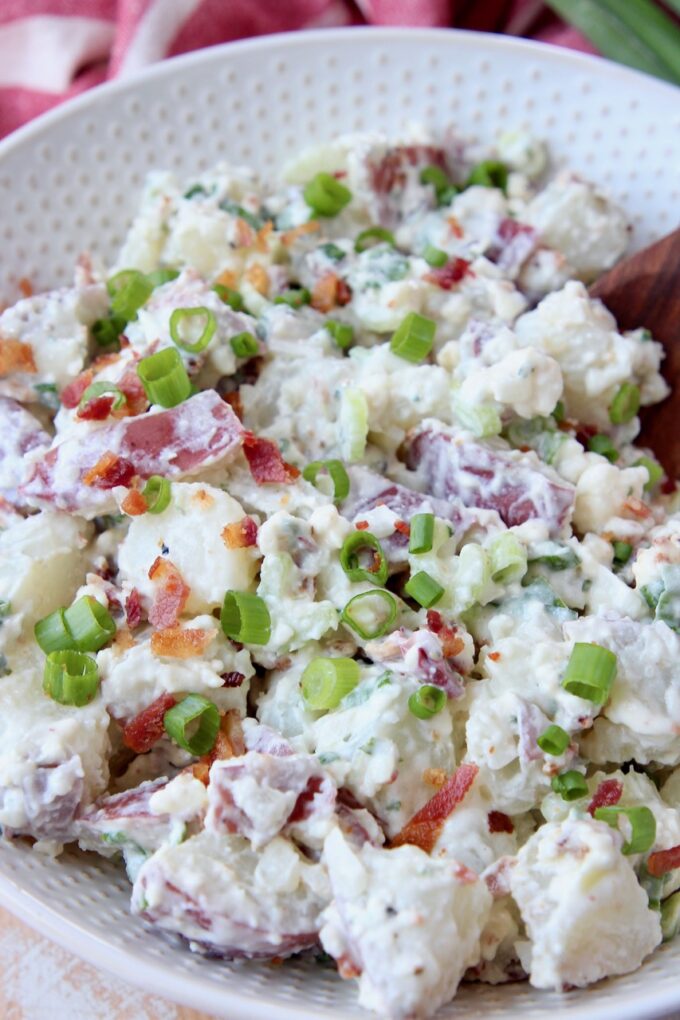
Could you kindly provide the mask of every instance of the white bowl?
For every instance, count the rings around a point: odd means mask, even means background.
[[[0,301],[16,300],[18,280],[27,276],[39,289],[68,281],[77,254],[88,249],[110,257],[122,238],[146,170],[161,166],[188,176],[223,158],[271,171],[300,146],[342,132],[375,128],[394,133],[416,120],[441,130],[453,124],[464,138],[490,141],[505,127],[525,126],[549,143],[554,160],[598,182],[629,210],[634,226],[633,245],[639,247],[675,227],[680,206],[680,92],[666,84],[598,59],[508,38],[437,30],[352,29],[267,37],[203,51],[158,65],[142,76],[99,89],[38,120],[0,144],[0,200],[2,204]],[[367,1016],[355,1004],[355,989],[328,968],[297,960],[282,966],[226,963],[202,959],[149,932],[126,912],[130,887],[118,867],[94,855],[68,854],[54,862],[20,844],[0,846],[0,901],[27,922],[92,963],[154,992],[232,1020],[302,1020],[306,1018]],[[536,992],[528,986],[466,986],[442,1016],[496,1020],[517,1013],[526,1018],[555,1014],[588,1020],[653,1017],[680,1006],[680,941],[662,948],[635,974],[566,995]]]

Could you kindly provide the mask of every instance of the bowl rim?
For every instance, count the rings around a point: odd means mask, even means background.
[[[234,53],[284,49],[292,43],[312,47],[373,36],[383,44],[407,39],[414,45],[450,40],[453,45],[481,45],[487,51],[513,51],[529,59],[538,55],[562,66],[567,74],[582,70],[606,76],[613,89],[618,81],[637,81],[666,98],[678,100],[680,90],[672,84],[604,58],[540,42],[501,35],[457,29],[366,26],[355,26],[276,33],[223,43],[166,59],[125,77],[95,87],[55,107],[0,140],[0,169],[4,158],[37,139],[54,125],[95,107],[105,99],[135,91],[147,82],[171,78],[196,65],[226,60]],[[253,1007],[266,1007],[270,1020],[298,1020],[302,1017],[320,1016],[339,1018],[338,1009],[314,1005],[312,1014],[303,1005],[289,1005],[266,995],[243,992],[236,976],[229,987],[202,981],[200,976],[175,971],[168,983],[168,962],[137,956],[133,949],[120,948],[50,905],[47,895],[43,900],[15,879],[0,857],[0,902],[38,932],[90,963],[153,994],[195,1007],[219,1012],[228,1007],[230,1020],[253,1020]],[[571,1020],[644,1020],[680,1007],[680,986],[659,991],[622,989],[620,994],[595,1005],[582,993],[582,1002],[567,1013]],[[520,1005],[515,999],[511,1009]]]

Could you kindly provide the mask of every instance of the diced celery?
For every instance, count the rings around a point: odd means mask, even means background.
[[[349,462],[355,462],[361,460],[365,452],[368,430],[368,408],[365,396],[361,390],[351,387],[347,387],[342,390],[339,421],[342,458]]]

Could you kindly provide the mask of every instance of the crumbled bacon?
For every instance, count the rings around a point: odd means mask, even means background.
[[[259,263],[253,263],[246,271],[244,275],[245,280],[259,293],[264,296],[268,295],[269,289],[269,277],[264,266]]]
[[[616,805],[619,801],[623,792],[623,786],[621,782],[615,779],[612,779],[601,782],[589,804],[587,809],[590,814],[594,815],[595,810],[601,807],[607,807]]]
[[[469,261],[464,259],[455,257],[447,262],[444,266],[432,269],[423,276],[423,279],[445,290],[449,291],[467,275],[473,275],[471,270]]]
[[[478,773],[478,766],[474,764],[462,764],[440,789],[410,820],[391,842],[393,848],[407,843],[417,845],[427,853],[431,852],[446,820],[456,807],[463,800],[470,789]]]
[[[311,305],[317,312],[326,313],[332,310],[336,304],[337,287],[339,282],[338,276],[331,271],[323,274],[315,284],[312,291],[311,298]]]
[[[35,373],[37,370],[31,346],[15,339],[7,338],[0,338],[0,375],[5,375],[15,372]]]
[[[514,833],[514,825],[511,818],[506,814],[502,812],[493,810],[488,813],[487,821],[489,833],[498,833],[502,832],[509,833]]]
[[[319,230],[319,222],[315,220],[311,220],[307,222],[284,232],[280,236],[281,243],[286,247],[292,245],[298,238],[307,234],[315,232]]]
[[[222,531],[221,535],[223,542],[228,549],[251,547],[256,545],[258,530],[257,525],[253,519],[248,516],[246,516],[239,521],[227,524]]]
[[[118,388],[122,392],[126,399],[126,404],[117,412],[113,414],[136,416],[145,412],[149,406],[149,401],[142,383],[137,374],[136,370],[129,369],[122,377],[117,384]]]
[[[402,520],[398,520],[394,522],[394,530],[407,537],[410,537],[410,525],[406,522]]]
[[[258,251],[265,252],[268,250],[268,242],[274,226],[272,221],[269,220],[258,230],[255,241],[255,246]]]
[[[105,490],[120,486],[128,486],[135,475],[135,468],[129,461],[108,451],[99,459],[95,465],[83,474],[82,480],[85,485]]]
[[[496,651],[488,653],[488,658],[495,662],[499,661],[501,658],[501,653]]]
[[[233,290],[237,289],[238,283],[237,276],[233,271],[225,269],[215,278],[215,283]]]
[[[241,722],[241,718],[238,712],[232,709],[226,712],[220,721],[220,726],[215,743],[210,752],[202,757],[199,764],[206,767],[208,772],[204,781],[207,785],[210,766],[217,760],[224,760],[245,754],[246,748]]]
[[[367,530],[369,526],[369,521],[361,520],[356,522],[355,523],[355,530]]]
[[[346,980],[350,980],[361,976],[362,971],[361,967],[356,964],[349,954],[345,953],[338,957],[336,961],[337,969],[340,977]]]
[[[465,235],[462,227],[458,220],[455,216],[451,215],[452,216],[447,217],[447,222],[449,226],[451,232],[453,236],[457,238],[461,238]]]
[[[256,232],[246,221],[239,217],[237,217],[235,225],[236,243],[237,247],[250,247],[256,241]]]
[[[33,286],[30,280],[26,277],[22,277],[18,282],[18,287],[23,297],[27,298],[32,296],[34,292]]]
[[[160,657],[180,659],[188,659],[202,654],[214,638],[214,631],[197,628],[184,628],[177,626],[167,628],[155,631],[151,637],[151,650],[153,654]]]
[[[629,497],[623,504],[623,508],[627,516],[635,518],[639,520],[645,520],[651,516],[652,512],[649,506],[641,500],[635,497]]]
[[[301,821],[309,817],[313,809],[314,798],[321,790],[324,780],[323,776],[319,775],[310,777],[304,790],[299,794],[292,811],[288,817],[287,823],[290,824]]]
[[[134,630],[141,624],[143,617],[141,598],[137,589],[133,588],[127,597],[125,603],[125,611],[127,624],[130,630]]]
[[[157,587],[153,603],[149,612],[149,622],[155,627],[162,629],[170,628],[175,625],[185,606],[190,594],[190,589],[184,582],[180,573],[172,562],[162,557],[157,557],[150,569],[148,575]]]
[[[339,278],[336,285],[335,301],[338,306],[345,306],[352,300],[352,287],[343,279]]]
[[[289,483],[298,477],[300,473],[298,469],[284,461],[276,443],[268,439],[258,437],[251,433],[245,433],[243,447],[253,478],[257,484],[274,483]]]
[[[75,409],[79,404],[85,391],[91,383],[94,376],[94,370],[88,369],[79,375],[71,382],[67,384],[61,392],[60,399],[62,406],[68,409]]]
[[[241,686],[245,679],[245,677],[242,673],[235,671],[222,674],[221,677],[223,681],[223,686],[229,688],[237,688]]]
[[[223,400],[231,406],[234,412],[241,421],[243,420],[244,412],[242,401],[239,390],[233,390],[223,394]]]
[[[105,394],[88,401],[86,405],[77,411],[77,418],[84,420],[95,420],[99,421],[104,420],[110,416],[113,409],[114,398],[114,394]]]
[[[369,164],[370,177],[372,189],[379,194],[385,194],[404,187],[407,181],[407,166],[421,166],[434,165],[446,169],[446,159],[444,151],[440,148],[427,145],[404,145],[391,148],[378,163]]]
[[[671,495],[675,492],[677,483],[674,479],[666,477],[662,482],[660,487],[662,494],[667,495]]]
[[[142,493],[137,489],[130,489],[121,504],[121,510],[126,514],[130,516],[138,516],[148,512],[148,505]]]
[[[447,777],[445,770],[440,768],[426,768],[422,774],[423,782],[430,786],[440,789],[445,784]]]
[[[649,873],[652,877],[659,878],[666,874],[669,871],[680,868],[680,844],[668,849],[655,852],[649,855],[646,866]]]
[[[150,751],[153,747],[164,735],[163,719],[166,712],[176,704],[176,699],[171,693],[164,693],[151,704],[124,726],[122,735],[123,743],[136,753],[141,754]]]
[[[445,658],[450,658],[454,657],[464,650],[465,645],[464,641],[460,636],[455,626],[452,627],[445,624],[441,615],[437,610],[428,610],[427,615],[427,623],[428,629],[438,636],[442,647],[442,651]]]

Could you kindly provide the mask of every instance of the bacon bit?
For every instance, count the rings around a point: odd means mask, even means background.
[[[155,656],[178,659],[188,659],[202,654],[214,638],[214,631],[197,628],[182,629],[179,625],[156,631],[151,635],[151,651]]]
[[[281,243],[286,247],[292,245],[298,238],[307,234],[315,232],[319,230],[319,221],[311,220],[307,222],[284,232],[280,237]]]
[[[256,239],[256,232],[246,221],[239,217],[236,219],[235,226],[236,241],[237,247],[248,247],[252,246]]]
[[[467,866],[458,862],[451,862],[454,866],[454,876],[457,882],[464,884],[473,884],[477,881],[479,877],[475,871]]]
[[[581,425],[576,432],[576,438],[578,442],[586,448],[590,439],[597,434],[599,430],[596,426],[585,425]]]
[[[91,383],[95,373],[92,369],[88,369],[79,375],[71,382],[65,386],[60,395],[61,404],[68,409],[73,409],[78,406],[85,391]]]
[[[337,286],[339,279],[335,273],[330,271],[323,274],[316,283],[312,291],[311,300],[311,306],[316,310],[322,313],[327,313],[335,306],[336,302]]]
[[[289,483],[296,479],[300,473],[298,469],[284,461],[276,443],[268,439],[260,438],[248,432],[244,435],[243,448],[251,473],[256,484],[273,483]]]
[[[660,878],[669,871],[676,869],[680,867],[680,844],[668,849],[655,852],[649,855],[646,865],[647,870],[652,877]]]
[[[341,978],[347,980],[357,978],[361,976],[362,970],[348,954],[342,954],[336,961],[337,969]]]
[[[660,487],[662,494],[666,495],[670,495],[674,493],[676,489],[676,482],[674,479],[666,477],[662,482]]]
[[[269,289],[269,277],[265,268],[261,263],[253,263],[245,272],[244,277],[247,282],[259,293],[264,296],[267,296]]]
[[[124,726],[122,735],[123,743],[134,752],[140,754],[150,751],[153,747],[163,736],[165,732],[163,722],[165,713],[177,703],[175,697],[169,693],[164,693]]]
[[[309,817],[312,811],[314,798],[321,790],[324,780],[322,776],[312,776],[308,781],[306,787],[298,797],[292,811],[288,817],[287,824],[295,823],[303,820]]]
[[[224,269],[216,278],[215,283],[231,289],[237,289],[238,283],[236,274],[232,270]]]
[[[500,660],[501,658],[501,653],[496,651],[494,652],[490,652],[487,657],[493,661],[496,662]]]
[[[224,401],[230,405],[241,422],[243,420],[244,412],[241,396],[239,390],[234,390],[223,394]]]
[[[31,282],[28,278],[22,277],[18,282],[18,287],[20,291],[24,298],[28,298],[34,295],[34,291],[33,286]]]
[[[368,571],[377,574],[380,570],[382,562],[380,554],[376,551],[372,551],[371,564],[367,566]]]
[[[228,711],[222,716],[216,741],[210,752],[201,758],[200,762],[209,768],[217,760],[224,760],[243,755],[246,751],[245,742],[239,713],[233,709]]]
[[[258,251],[267,252],[269,238],[273,230],[273,222],[269,219],[257,233],[255,242],[255,246]]]
[[[423,771],[422,777],[423,781],[426,785],[435,787],[437,789],[441,788],[446,781],[447,777],[446,770],[439,768],[428,768]]]
[[[443,629],[444,625],[443,619],[441,615],[438,611],[431,609],[427,611],[426,618],[428,628],[434,633],[437,634]]]
[[[15,372],[35,373],[37,370],[31,346],[15,339],[5,338],[0,338],[0,375],[5,375]]]
[[[464,641],[460,636],[456,627],[451,627],[445,624],[441,615],[437,610],[428,610],[426,619],[428,628],[439,637],[445,659],[454,657],[464,650],[465,645]]]
[[[424,275],[423,279],[445,290],[449,291],[467,275],[474,275],[469,267],[470,265],[469,261],[456,257],[447,262],[445,265],[439,268],[434,268]]]
[[[410,537],[410,525],[406,522],[401,520],[397,520],[394,524],[394,529],[398,532],[406,536],[406,537]]]
[[[452,215],[452,216],[447,217],[447,222],[450,228],[452,235],[457,238],[462,238],[464,235],[464,231],[461,225],[456,217]]]
[[[197,504],[200,509],[205,510],[209,509],[210,507],[214,505],[214,497],[204,489],[198,489],[191,497],[191,502]]]
[[[489,833],[497,833],[504,832],[510,834],[514,832],[514,825],[511,818],[507,814],[495,810],[488,813],[487,821]]]
[[[136,416],[145,412],[149,406],[149,401],[141,381],[135,370],[129,370],[116,385],[126,398],[126,403],[119,409],[113,412],[114,417]]]
[[[367,530],[369,526],[368,520],[363,520],[355,522],[355,530]]]
[[[129,516],[138,516],[148,512],[148,505],[144,497],[140,491],[136,489],[130,489],[121,504],[121,510]]]
[[[172,562],[162,557],[157,557],[149,571],[148,577],[160,586],[156,594],[149,615],[149,622],[155,627],[162,629],[172,628],[176,623],[184,608],[189,597],[191,589],[184,582],[180,573]]]
[[[126,620],[128,627],[132,630],[136,629],[142,622],[143,616],[141,598],[138,590],[134,587],[127,597],[125,603],[125,608]]]
[[[200,761],[191,765],[191,771],[192,775],[207,787],[209,784],[209,777],[210,767],[207,763]]]
[[[119,653],[122,653],[135,646],[136,643],[130,631],[126,628],[122,627],[118,629],[113,641],[113,644]]]
[[[233,672],[228,672],[221,675],[223,682],[223,687],[230,688],[237,688],[241,686],[245,679],[245,676],[241,673],[235,671]]]
[[[335,299],[338,306],[345,306],[352,300],[352,289],[348,283],[340,277],[337,282]]]
[[[446,820],[460,802],[465,798],[479,771],[478,766],[474,764],[462,764],[431,799],[417,812],[391,842],[391,847],[397,847],[407,843],[417,845],[427,853],[431,852]]]
[[[650,517],[652,513],[651,509],[641,500],[635,497],[631,497],[623,503],[623,509],[628,512],[629,515],[640,520],[644,520]]]
[[[623,792],[623,786],[621,782],[614,779],[601,782],[587,808],[592,817],[597,808],[613,806],[619,802]]]
[[[254,520],[247,515],[239,521],[229,524],[225,526],[221,533],[222,540],[228,549],[252,547],[256,545],[258,529]]]
[[[93,467],[83,474],[82,481],[85,485],[102,489],[109,489],[119,486],[128,486],[135,475],[135,468],[129,461],[110,452],[106,452]]]
[[[82,420],[95,420],[99,421],[104,420],[110,416],[113,409],[114,395],[103,395],[89,400],[87,404],[77,412],[77,417]]]

